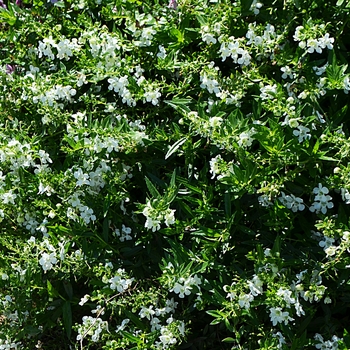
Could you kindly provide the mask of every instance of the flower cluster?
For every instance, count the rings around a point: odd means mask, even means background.
[[[328,196],[329,191],[327,187],[322,186],[321,182],[320,184],[319,182],[318,187],[313,188],[313,192],[315,195],[314,201],[310,207],[310,211],[313,212],[325,214],[327,213],[327,209],[330,209],[334,207],[334,204],[331,202],[332,198],[329,194]]]
[[[79,326],[78,330],[78,334],[76,338],[76,340],[80,341],[82,342],[87,336],[91,337],[91,341],[96,342],[98,342],[100,338],[101,334],[104,330],[107,330],[107,323],[100,318],[101,317],[83,316],[82,321],[82,325]]]
[[[160,230],[160,225],[163,221],[168,227],[171,225],[175,223],[175,215],[174,217],[175,210],[173,209],[168,208],[164,210],[160,210],[155,207],[156,202],[151,203],[151,201],[148,201],[142,212],[142,213],[146,218],[145,227],[148,229],[152,229],[153,232]]]
[[[303,199],[298,197],[295,197],[293,194],[287,195],[286,196],[284,192],[281,192],[281,196],[282,195],[279,199],[283,205],[289,209],[291,209],[293,212],[302,211],[305,209],[305,205],[303,203]]]
[[[84,348],[159,350],[195,347],[222,348],[222,340],[232,342],[235,348],[306,348],[312,346],[322,349],[350,348],[346,327],[337,321],[347,306],[350,241],[350,165],[349,129],[347,123],[350,84],[347,22],[350,12],[344,1],[284,1],[282,5],[259,1],[192,0],[180,1],[43,1],[0,1],[0,219],[2,231],[0,241],[0,349],[56,348],[51,336],[61,334],[60,347]]]

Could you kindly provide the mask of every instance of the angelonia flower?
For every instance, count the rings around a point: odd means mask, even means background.
[[[303,199],[294,196],[293,194],[287,195],[286,196],[284,192],[281,192],[281,196],[279,199],[283,205],[294,212],[300,211],[304,210],[305,206],[303,203]]]
[[[80,341],[81,340],[85,337],[89,336],[93,342],[98,342],[99,339],[103,330],[107,330],[108,328],[107,322],[98,317],[95,318],[91,316],[84,316],[82,319],[83,322],[81,326],[80,324],[78,330],[78,336],[77,334],[76,340]]]
[[[252,137],[255,133],[255,131],[253,127],[252,129],[246,132],[242,132],[239,136],[238,145],[241,147],[245,147],[243,148],[249,147],[251,146],[254,140],[254,138]]]
[[[55,265],[58,261],[56,257],[56,254],[53,252],[49,254],[45,252],[46,253],[43,253],[39,261],[40,264],[45,272],[52,269],[53,265]]]
[[[299,143],[301,143],[306,140],[311,138],[310,129],[301,125],[298,125],[296,130],[293,131],[293,135],[297,136],[298,138]]]
[[[145,227],[149,229],[152,229],[152,232],[158,231],[160,229],[160,225],[163,221],[168,227],[171,225],[175,223],[175,218],[174,214],[176,210],[168,208],[169,209],[163,210],[157,210],[159,209],[153,207],[150,201],[148,201],[142,213],[146,218]]]
[[[314,339],[318,342],[315,346],[316,349],[327,350],[337,350],[338,348],[338,341],[343,340],[334,335],[332,336],[331,340],[324,341],[324,339],[321,334],[316,333],[314,337]]]
[[[200,279],[197,275],[197,274],[192,277],[190,277],[186,279],[182,277],[181,276],[178,280],[170,290],[179,295],[180,298],[184,298],[186,296],[190,295],[192,292],[193,287],[195,287],[198,289],[200,289],[199,285],[202,283]]]
[[[169,8],[176,10],[178,6],[177,1],[175,0],[170,0],[168,5],[168,9]]]
[[[15,65],[6,64],[6,73],[9,74],[13,74],[15,71]],[[1,2],[0,5],[1,7]]]
[[[274,326],[275,326],[279,323],[283,323],[286,325],[287,325],[289,321],[293,321],[294,319],[289,316],[289,312],[285,311],[283,311],[281,307],[275,307],[277,308],[272,307],[271,309],[270,307],[270,319],[273,325]]]
[[[316,212],[317,215],[320,211],[322,214],[326,214],[328,208],[329,209],[334,208],[334,204],[331,202],[332,198],[329,194],[328,196],[329,191],[327,187],[323,187],[321,183],[319,183],[318,186],[313,189],[313,193],[317,196],[315,196],[315,200],[311,206],[309,208],[311,212]]]
[[[263,5],[260,1],[256,0],[253,0],[253,1],[251,5],[250,10],[253,11],[254,14],[257,15],[260,13],[260,9],[264,6]]]

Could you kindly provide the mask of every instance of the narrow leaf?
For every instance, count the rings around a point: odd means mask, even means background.
[[[66,333],[68,338],[70,339],[71,335],[72,327],[72,316],[71,305],[69,301],[65,301],[63,305],[62,312],[63,310],[63,322]]]
[[[155,187],[151,181],[146,177],[145,178],[146,184],[149,191],[152,196],[159,199],[161,196],[161,195],[157,189]]]
[[[165,156],[165,159],[168,159],[172,154],[176,152],[179,147],[183,144],[184,144],[187,139],[187,137],[185,137],[175,142],[170,148]]]

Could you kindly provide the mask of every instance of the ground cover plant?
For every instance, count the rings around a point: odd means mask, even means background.
[[[293,0],[276,1],[180,0],[100,0],[2,1],[0,7],[0,349],[350,349],[349,327],[350,279],[350,157],[348,95],[350,90],[349,57],[349,1]]]

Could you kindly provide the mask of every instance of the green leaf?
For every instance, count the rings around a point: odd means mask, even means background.
[[[137,327],[138,328],[145,331],[147,328],[143,322],[138,319],[140,318],[137,317],[131,312],[126,309],[125,308],[124,312],[128,319],[129,318]]]
[[[151,181],[146,177],[145,178],[146,184],[149,191],[151,195],[155,198],[159,199],[161,198],[161,194],[159,192],[155,187]]]
[[[174,109],[179,110],[186,114],[192,111],[191,110],[187,105],[188,104],[191,102],[191,99],[187,99],[181,98],[183,99],[177,98],[176,98],[172,100],[164,100],[165,103],[173,107]]]
[[[70,339],[71,335],[72,327],[72,315],[71,304],[69,301],[65,301],[62,308],[63,314],[63,324],[68,338]]]
[[[206,313],[215,318],[219,319],[223,319],[224,315],[223,313],[217,310],[207,310]]]
[[[109,220],[106,216],[103,221],[103,225],[102,236],[105,242],[108,242],[109,236]]]
[[[229,337],[225,338],[221,341],[227,343],[232,343],[236,342],[235,339],[232,338],[232,337]]]
[[[139,344],[143,341],[142,340],[131,334],[125,331],[120,331],[121,334],[127,339],[133,343],[135,343]]]
[[[318,158],[322,160],[333,161],[337,162],[340,160],[327,156],[323,155]]]
[[[110,207],[111,202],[110,197],[110,196],[108,193],[107,195],[103,202],[103,216],[105,219],[107,215]]]
[[[245,13],[249,11],[254,0],[241,0],[241,5],[242,13]]]
[[[17,18],[16,14],[14,10],[14,5],[12,5],[9,1],[8,4],[9,10],[5,9],[2,7],[0,7],[0,19],[7,23],[11,26],[15,25]]]
[[[58,296],[59,294],[55,288],[53,286],[49,280],[48,279],[46,283],[47,285],[47,290],[49,297],[54,298]]]
[[[187,139],[187,137],[183,137],[183,138],[175,142],[169,149],[166,155],[165,154],[165,159],[168,159],[172,154],[176,152],[179,147],[183,144],[184,144]]]
[[[63,281],[63,285],[66,292],[68,296],[69,300],[72,300],[73,296],[73,292],[72,283],[71,285],[70,281]]]
[[[225,193],[224,196],[225,209],[225,213],[227,217],[231,217],[232,212],[231,209],[231,197],[230,193]]]

